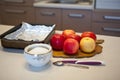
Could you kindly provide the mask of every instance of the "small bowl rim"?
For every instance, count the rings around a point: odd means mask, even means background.
[[[48,44],[42,43],[33,43],[35,44],[31,44],[25,47],[24,50],[25,53],[31,55],[43,55],[48,54],[52,51],[52,47]],[[37,47],[43,47],[48,49],[48,51],[44,53],[38,54],[30,54],[29,51]]]

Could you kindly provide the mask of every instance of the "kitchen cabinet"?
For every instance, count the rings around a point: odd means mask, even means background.
[[[0,7],[2,5],[3,1],[1,0],[0,1]]]
[[[2,1],[0,1],[0,11],[1,9],[0,14],[0,24],[1,22],[1,18],[2,6]]]
[[[1,16],[0,18],[0,25],[1,23]]]
[[[1,12],[0,13],[0,24],[1,22]],[[1,11],[1,6],[0,5],[0,9]]]
[[[92,18],[91,14],[92,16],[92,11],[91,10],[87,10],[73,9],[63,9],[62,17],[63,17],[62,23],[63,29],[72,29],[78,32],[89,31],[91,31],[91,16]]]
[[[2,23],[4,24],[17,25],[23,21],[31,23],[34,23],[34,9],[31,7],[27,7],[15,6],[17,7],[13,6],[5,6],[4,5],[3,10],[2,14],[3,12],[2,17]]]
[[[40,7],[42,8],[35,8],[35,15],[36,23],[39,24],[44,24],[49,25],[56,24],[56,29],[62,30],[60,29],[62,29],[61,24],[62,15],[61,12],[62,12],[61,9],[55,8],[46,8]]]
[[[118,10],[94,10],[93,15],[92,29],[95,33],[107,35],[120,36],[120,11]]]
[[[31,5],[33,5],[33,1],[35,0],[3,0],[2,15],[1,13],[2,17],[1,16],[2,20],[2,24],[17,25],[21,23],[23,21],[30,23],[34,23],[35,19],[34,18],[35,13],[34,15],[35,10],[34,12],[34,7]]]
[[[7,5],[22,6],[32,6],[34,2],[34,0],[3,0],[4,5],[8,6]]]
[[[58,25],[56,27],[56,29],[60,30],[69,29],[74,29],[76,31],[83,32],[81,31],[91,30],[91,17],[92,11],[90,10],[84,10],[76,9],[78,10],[74,9],[68,9],[56,8],[52,8],[38,7],[40,8],[36,8],[36,16],[35,14],[36,18],[36,23],[43,24],[54,24]]]

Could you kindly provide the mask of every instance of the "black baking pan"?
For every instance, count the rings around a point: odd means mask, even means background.
[[[28,45],[35,43],[47,43],[45,44],[49,43],[51,37],[55,32],[55,26],[53,29],[47,37],[42,41],[37,41],[39,42],[35,41],[31,41],[17,40],[11,40],[4,38],[5,36],[19,29],[20,29],[22,24],[20,24],[7,31],[1,35],[0,34],[1,41],[1,45],[5,48],[16,48],[23,49]],[[33,25],[43,25],[41,24],[30,24]],[[44,25],[47,26],[53,26],[51,25]]]

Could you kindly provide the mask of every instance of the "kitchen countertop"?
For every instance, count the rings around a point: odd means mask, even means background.
[[[0,35],[5,32],[14,27],[14,26],[7,25],[4,27],[3,28],[4,25],[0,25],[1,28],[2,26],[2,29],[0,31]]]
[[[88,2],[83,3],[79,2],[75,4],[59,3],[50,3],[50,0],[46,0],[48,1],[39,1],[34,3],[33,6],[36,7],[45,7],[54,8],[58,8],[71,9],[82,9],[93,10],[94,8],[94,0],[93,1],[91,4],[86,3]]]
[[[95,55],[94,57],[88,58],[81,58],[77,60],[100,60],[105,62],[105,66],[88,66],[91,68],[87,69],[84,69],[72,67],[65,66],[61,67],[58,67],[51,64],[54,61],[58,60],[62,60],[64,58],[52,58],[50,63],[44,67],[39,69],[35,68],[32,68],[27,64],[25,59],[23,55],[23,50],[17,49],[13,49],[3,48],[0,43],[0,80],[120,80],[120,75],[119,77],[120,72],[119,67],[120,69],[120,62],[119,64],[120,58],[120,47],[119,49],[120,43],[120,37],[109,36],[101,35],[97,35],[98,40],[99,39],[103,39],[106,41],[102,44],[101,45],[103,46],[103,50],[101,54]],[[0,32],[2,33],[3,28],[5,30],[9,28],[8,26],[3,25],[1,26],[0,24]],[[56,33],[60,33],[62,31],[56,31]],[[80,34],[79,32],[78,34]]]

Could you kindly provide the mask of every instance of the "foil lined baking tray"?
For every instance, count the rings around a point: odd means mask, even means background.
[[[25,48],[27,45],[35,43],[49,43],[50,39],[50,38],[55,32],[55,25],[46,25],[30,24],[23,22],[23,23],[17,26],[16,26],[13,28],[9,30],[3,34],[1,36],[1,44],[3,47],[10,48]]]

